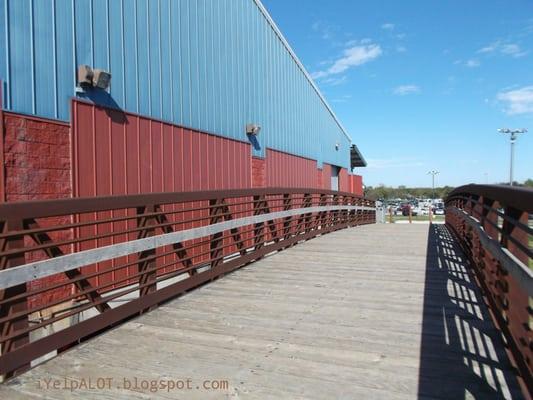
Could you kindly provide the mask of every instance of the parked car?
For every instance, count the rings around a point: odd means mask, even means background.
[[[403,204],[401,208],[402,214],[404,216],[408,216],[410,211],[412,216],[416,216],[418,214],[416,209],[415,209],[409,204]]]
[[[429,213],[429,209],[425,207],[419,207],[417,208],[416,209],[417,215],[428,215]]]
[[[443,208],[437,208],[434,210],[434,214],[437,215],[445,215],[445,209]]]

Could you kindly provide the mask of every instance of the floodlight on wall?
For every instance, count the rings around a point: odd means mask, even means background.
[[[340,148],[340,144],[337,142],[335,145],[335,149],[337,152]]]
[[[246,134],[254,135],[258,135],[262,127],[256,124],[247,124],[246,127]]]
[[[94,74],[92,68],[87,65],[81,65],[79,66],[78,67],[78,75],[77,77],[78,85],[82,87],[87,86],[92,86],[93,82],[93,78]]]
[[[78,84],[81,88],[85,88],[90,86],[99,88],[104,90],[108,88],[110,83],[111,78],[111,74],[109,72],[99,69],[93,69],[87,65],[79,65],[78,68]]]
[[[108,88],[110,83],[111,78],[111,74],[106,71],[98,69],[95,69],[93,75],[93,79],[92,84],[96,87],[104,90]]]

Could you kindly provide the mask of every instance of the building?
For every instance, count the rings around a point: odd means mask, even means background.
[[[362,178],[351,174],[352,168],[366,165],[364,159],[259,0],[28,0],[0,0],[0,79],[2,83],[0,126],[3,136],[0,154],[4,167],[0,173],[1,198],[5,201],[80,196],[256,187],[317,187],[362,193]],[[78,72],[84,65],[111,73],[110,86],[80,85]],[[246,134],[248,125],[261,126],[258,134]]]

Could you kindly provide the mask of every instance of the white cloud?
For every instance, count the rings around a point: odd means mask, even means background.
[[[518,44],[514,43],[505,43],[500,40],[498,40],[478,50],[477,53],[485,54],[494,53],[499,53],[505,55],[511,56],[517,58],[525,56],[528,52],[523,50]]]
[[[490,53],[496,51],[498,45],[496,41],[495,43],[489,45],[478,50],[477,52],[480,53]]]
[[[332,86],[336,86],[346,82],[347,81],[347,77],[348,76],[344,75],[339,77],[334,76],[328,77],[322,80],[320,84]]]
[[[337,103],[345,103],[350,99],[353,97],[350,95],[345,95],[338,98],[336,98],[332,100],[332,102]]]
[[[320,33],[322,39],[327,40],[332,39],[337,29],[337,27],[333,25],[328,24],[322,21],[317,21],[312,24],[312,27],[313,31]]]
[[[385,23],[381,25],[381,28],[385,30],[394,30],[395,26],[395,24],[389,23]]]
[[[416,85],[400,85],[393,89],[393,94],[402,96],[412,94],[416,94],[421,92],[420,87]]]
[[[477,59],[470,59],[465,61],[458,59],[453,62],[454,65],[463,65],[467,67],[472,68],[479,67],[481,64],[479,60]]]
[[[500,92],[497,96],[498,100],[506,104],[505,112],[510,115],[522,114],[526,114],[533,113],[533,86],[527,86],[522,88]]]
[[[312,78],[317,79],[323,78],[331,75],[343,73],[350,68],[353,67],[359,66],[375,59],[382,54],[382,50],[380,46],[376,44],[369,44],[365,45],[358,45],[345,49],[341,57],[334,61],[334,63],[327,70],[315,72],[311,74]]]
[[[345,45],[346,48],[355,46],[360,44],[363,45],[372,43],[372,39],[368,38],[364,38],[362,39],[352,39],[346,42]]]
[[[520,46],[516,44],[506,44],[501,46],[501,53],[509,55],[511,55],[514,57],[520,57],[526,53],[522,52]]]
[[[404,46],[397,46],[396,49],[397,52],[402,53],[407,51],[406,47]]]

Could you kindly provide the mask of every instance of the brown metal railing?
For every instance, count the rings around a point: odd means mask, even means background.
[[[152,194],[10,203],[0,205],[0,374],[9,377],[23,370],[40,357],[53,355],[96,333],[253,261],[319,235],[347,227],[375,222],[374,202],[347,193],[310,189],[244,189],[240,190]]]
[[[533,347],[531,298],[533,294],[532,252],[533,231],[531,224],[531,215],[533,211],[533,189],[494,185],[467,185],[455,189],[446,200],[446,223],[458,240],[464,251],[471,261],[477,282],[481,288],[494,320],[504,335],[508,352],[512,361],[517,368],[521,386],[525,393],[533,394],[532,377]]]

